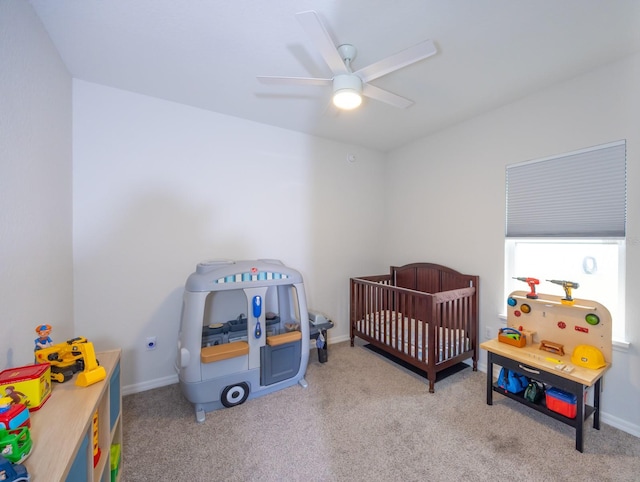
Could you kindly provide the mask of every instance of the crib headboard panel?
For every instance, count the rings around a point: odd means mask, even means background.
[[[395,286],[401,287],[428,293],[436,293],[473,286],[478,287],[478,276],[465,275],[447,267],[438,264],[430,263],[412,263],[401,267],[391,266],[390,269]]]
[[[395,286],[428,293],[436,293],[440,291],[440,273],[437,265],[429,264],[416,263],[399,267],[390,267],[391,273]]]

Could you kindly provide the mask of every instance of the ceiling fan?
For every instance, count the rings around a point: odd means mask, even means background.
[[[333,74],[332,78],[285,77],[263,76],[258,76],[258,81],[268,84],[303,85],[317,85],[321,86],[332,85],[333,89],[333,103],[340,109],[353,109],[360,105],[364,96],[401,108],[406,108],[412,105],[413,101],[373,85],[369,82],[438,53],[432,40],[424,41],[354,72],[351,68],[351,63],[356,56],[357,50],[353,45],[345,44],[336,47],[331,37],[315,11],[306,11],[295,14],[298,20],[320,52]]]

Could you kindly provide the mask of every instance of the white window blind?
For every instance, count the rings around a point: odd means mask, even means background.
[[[585,238],[624,237],[626,221],[626,141],[623,140],[554,157],[510,165],[506,169],[507,210],[506,221],[506,237],[572,237]]]

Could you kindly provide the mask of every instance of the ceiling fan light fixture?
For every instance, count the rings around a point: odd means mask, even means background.
[[[345,110],[349,110],[354,109],[361,105],[362,101],[362,81],[357,75],[351,74],[342,74],[334,77],[333,82],[333,90],[334,88],[333,101],[334,105],[339,108]]]

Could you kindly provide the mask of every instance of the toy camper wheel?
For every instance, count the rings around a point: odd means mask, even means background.
[[[244,403],[247,399],[250,391],[249,387],[246,382],[242,382],[235,385],[231,385],[224,388],[221,395],[221,402],[225,407],[229,408]]]

